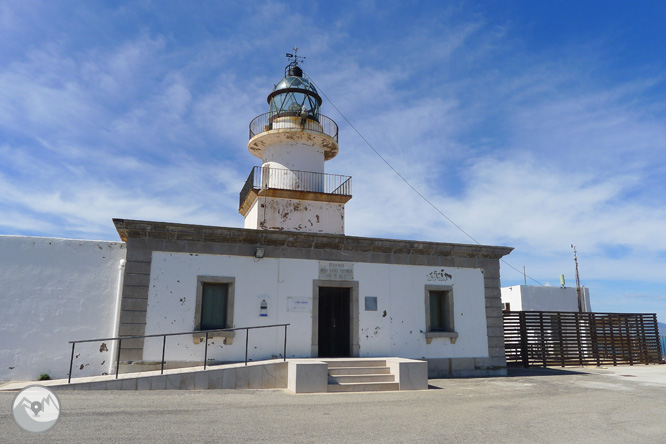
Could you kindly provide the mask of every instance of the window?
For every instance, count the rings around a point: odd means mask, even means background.
[[[233,328],[235,283],[235,278],[231,277],[209,276],[198,276],[197,280],[196,299],[196,303],[194,317],[194,331],[202,331],[229,328]],[[220,337],[226,338],[225,343],[230,344],[234,335],[233,331],[213,332],[209,334],[209,338]],[[194,341],[197,343],[204,339],[195,336]]]
[[[453,331],[453,322],[451,310],[449,309],[450,301],[450,292],[446,291],[429,291],[430,313],[430,331],[436,331],[449,332]]]
[[[201,319],[200,326],[200,330],[207,330],[227,328],[227,316],[228,284],[224,283],[202,283]]]
[[[451,286],[432,286],[428,285],[425,289],[425,299],[426,329],[425,334],[427,343],[430,344],[433,338],[450,338],[451,343],[455,343],[459,333],[455,332],[454,317],[453,290]]]

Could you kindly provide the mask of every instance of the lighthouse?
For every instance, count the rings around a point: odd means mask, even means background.
[[[344,234],[344,206],[351,198],[351,177],[325,173],[325,162],[338,155],[338,126],[333,120],[321,113],[322,100],[311,80],[305,76],[299,64],[303,59],[294,48],[294,54],[287,54],[289,61],[282,78],[268,95],[267,100],[269,111],[253,119],[250,124],[248,150],[262,161],[261,165],[253,168],[240,194],[239,212],[245,217],[244,228],[264,230],[295,231],[334,234]]]

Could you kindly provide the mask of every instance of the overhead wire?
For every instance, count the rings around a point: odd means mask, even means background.
[[[343,113],[318,85],[312,79],[312,77],[303,70],[311,82],[343,119],[365,143],[400,179],[439,214],[466,236],[478,245],[484,245],[466,231],[442,211],[429,199],[414,186],[395,168],[387,160],[363,135]],[[542,286],[546,285],[521,271],[502,258],[500,261],[517,272]]]

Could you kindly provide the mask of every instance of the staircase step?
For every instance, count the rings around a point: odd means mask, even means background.
[[[367,382],[365,383],[353,383],[331,384],[328,385],[328,392],[353,392],[376,391],[395,391],[399,390],[399,382]]]
[[[390,367],[346,367],[330,368],[329,366],[329,375],[333,376],[346,375],[352,375],[375,374],[390,374]]]
[[[333,368],[337,368],[362,367],[386,367],[386,360],[337,360],[333,361],[322,360],[328,364],[329,369]]]
[[[329,383],[332,384],[339,383],[337,384],[352,383],[379,382],[395,382],[395,378],[394,375],[388,374],[364,374],[360,375],[345,375],[335,376],[329,375]]]

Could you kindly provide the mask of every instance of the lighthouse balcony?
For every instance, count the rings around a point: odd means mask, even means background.
[[[263,159],[263,153],[266,148],[277,143],[296,143],[314,146],[322,148],[324,152],[324,160],[330,160],[338,154],[338,126],[333,120],[319,113],[308,110],[296,111],[269,112],[256,117],[250,124],[249,129],[250,139],[248,145],[249,151],[258,158]]]
[[[244,215],[246,214],[259,196],[338,203],[345,203],[352,198],[351,177],[339,175],[256,166],[252,169],[246,182],[240,194],[239,212]]]
[[[250,139],[264,132],[275,130],[287,129],[292,130],[306,130],[324,134],[338,141],[338,127],[335,121],[326,116],[319,113],[315,114],[311,111],[304,111],[297,110],[293,111],[268,112],[254,118],[249,125],[249,137]]]

